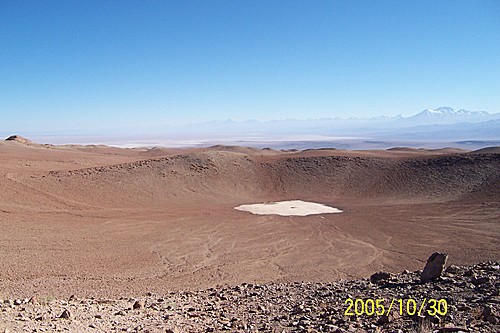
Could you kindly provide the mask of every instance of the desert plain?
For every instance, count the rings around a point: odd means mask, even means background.
[[[328,149],[291,151],[222,146],[183,149],[149,148],[126,149],[103,146],[41,145],[18,138],[0,143],[0,298],[22,298],[34,295],[56,297],[113,297],[198,289],[245,283],[324,282],[368,277],[376,271],[398,272],[421,269],[430,254],[439,251],[449,254],[449,264],[466,265],[500,259],[500,152],[498,148],[469,151],[450,149],[433,150],[401,149],[358,151]],[[302,199],[337,208],[343,213],[302,216],[258,215],[234,209],[239,205]]]

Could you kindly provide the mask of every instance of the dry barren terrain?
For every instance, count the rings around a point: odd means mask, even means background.
[[[470,264],[490,260],[498,260],[500,232],[500,154],[493,149],[477,153],[452,150],[434,150],[395,149],[387,151],[349,151],[335,150],[279,151],[219,146],[203,149],[121,149],[102,146],[50,146],[12,140],[0,144],[0,298],[29,297],[34,294],[55,297],[123,296],[143,293],[206,288],[218,285],[299,281],[326,282],[344,278],[361,278],[379,270],[395,271],[420,269],[430,253],[437,251],[449,253],[451,264]],[[235,210],[237,205],[298,198],[321,203],[344,210],[342,214],[327,214],[302,217],[258,216]]]

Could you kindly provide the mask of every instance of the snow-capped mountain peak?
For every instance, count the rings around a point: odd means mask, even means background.
[[[467,122],[471,122],[484,121],[490,114],[484,111],[471,111],[463,109],[455,109],[451,107],[446,106],[442,106],[435,109],[426,109],[419,113],[411,117],[407,118],[416,124],[437,123],[448,123]]]
[[[445,106],[443,106],[433,110],[431,109],[427,109],[428,112],[432,114],[447,114],[456,113],[456,111],[454,108]]]
[[[415,116],[422,115],[433,115],[437,116],[442,115],[487,115],[490,113],[483,111],[471,111],[463,109],[458,109],[458,110],[451,107],[446,106],[442,106],[435,109],[426,109]]]

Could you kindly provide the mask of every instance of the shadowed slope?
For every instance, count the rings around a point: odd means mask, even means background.
[[[277,197],[284,198],[336,199],[342,197],[399,202],[403,201],[436,202],[458,200],[474,193],[483,200],[496,200],[500,183],[500,154],[459,154],[410,158],[327,156],[290,157],[285,154],[269,156],[255,156],[225,151],[205,151],[115,165],[69,171],[50,172],[45,175],[39,175],[21,181],[44,192],[62,194],[66,197],[85,204],[154,206],[181,200],[226,201],[255,200],[259,201]]]

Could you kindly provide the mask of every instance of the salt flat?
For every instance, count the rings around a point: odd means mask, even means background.
[[[252,213],[258,215],[269,215],[292,216],[304,216],[329,213],[342,213],[340,209],[313,202],[308,202],[300,200],[288,200],[290,201],[273,202],[269,203],[241,205],[235,208],[235,209]]]

